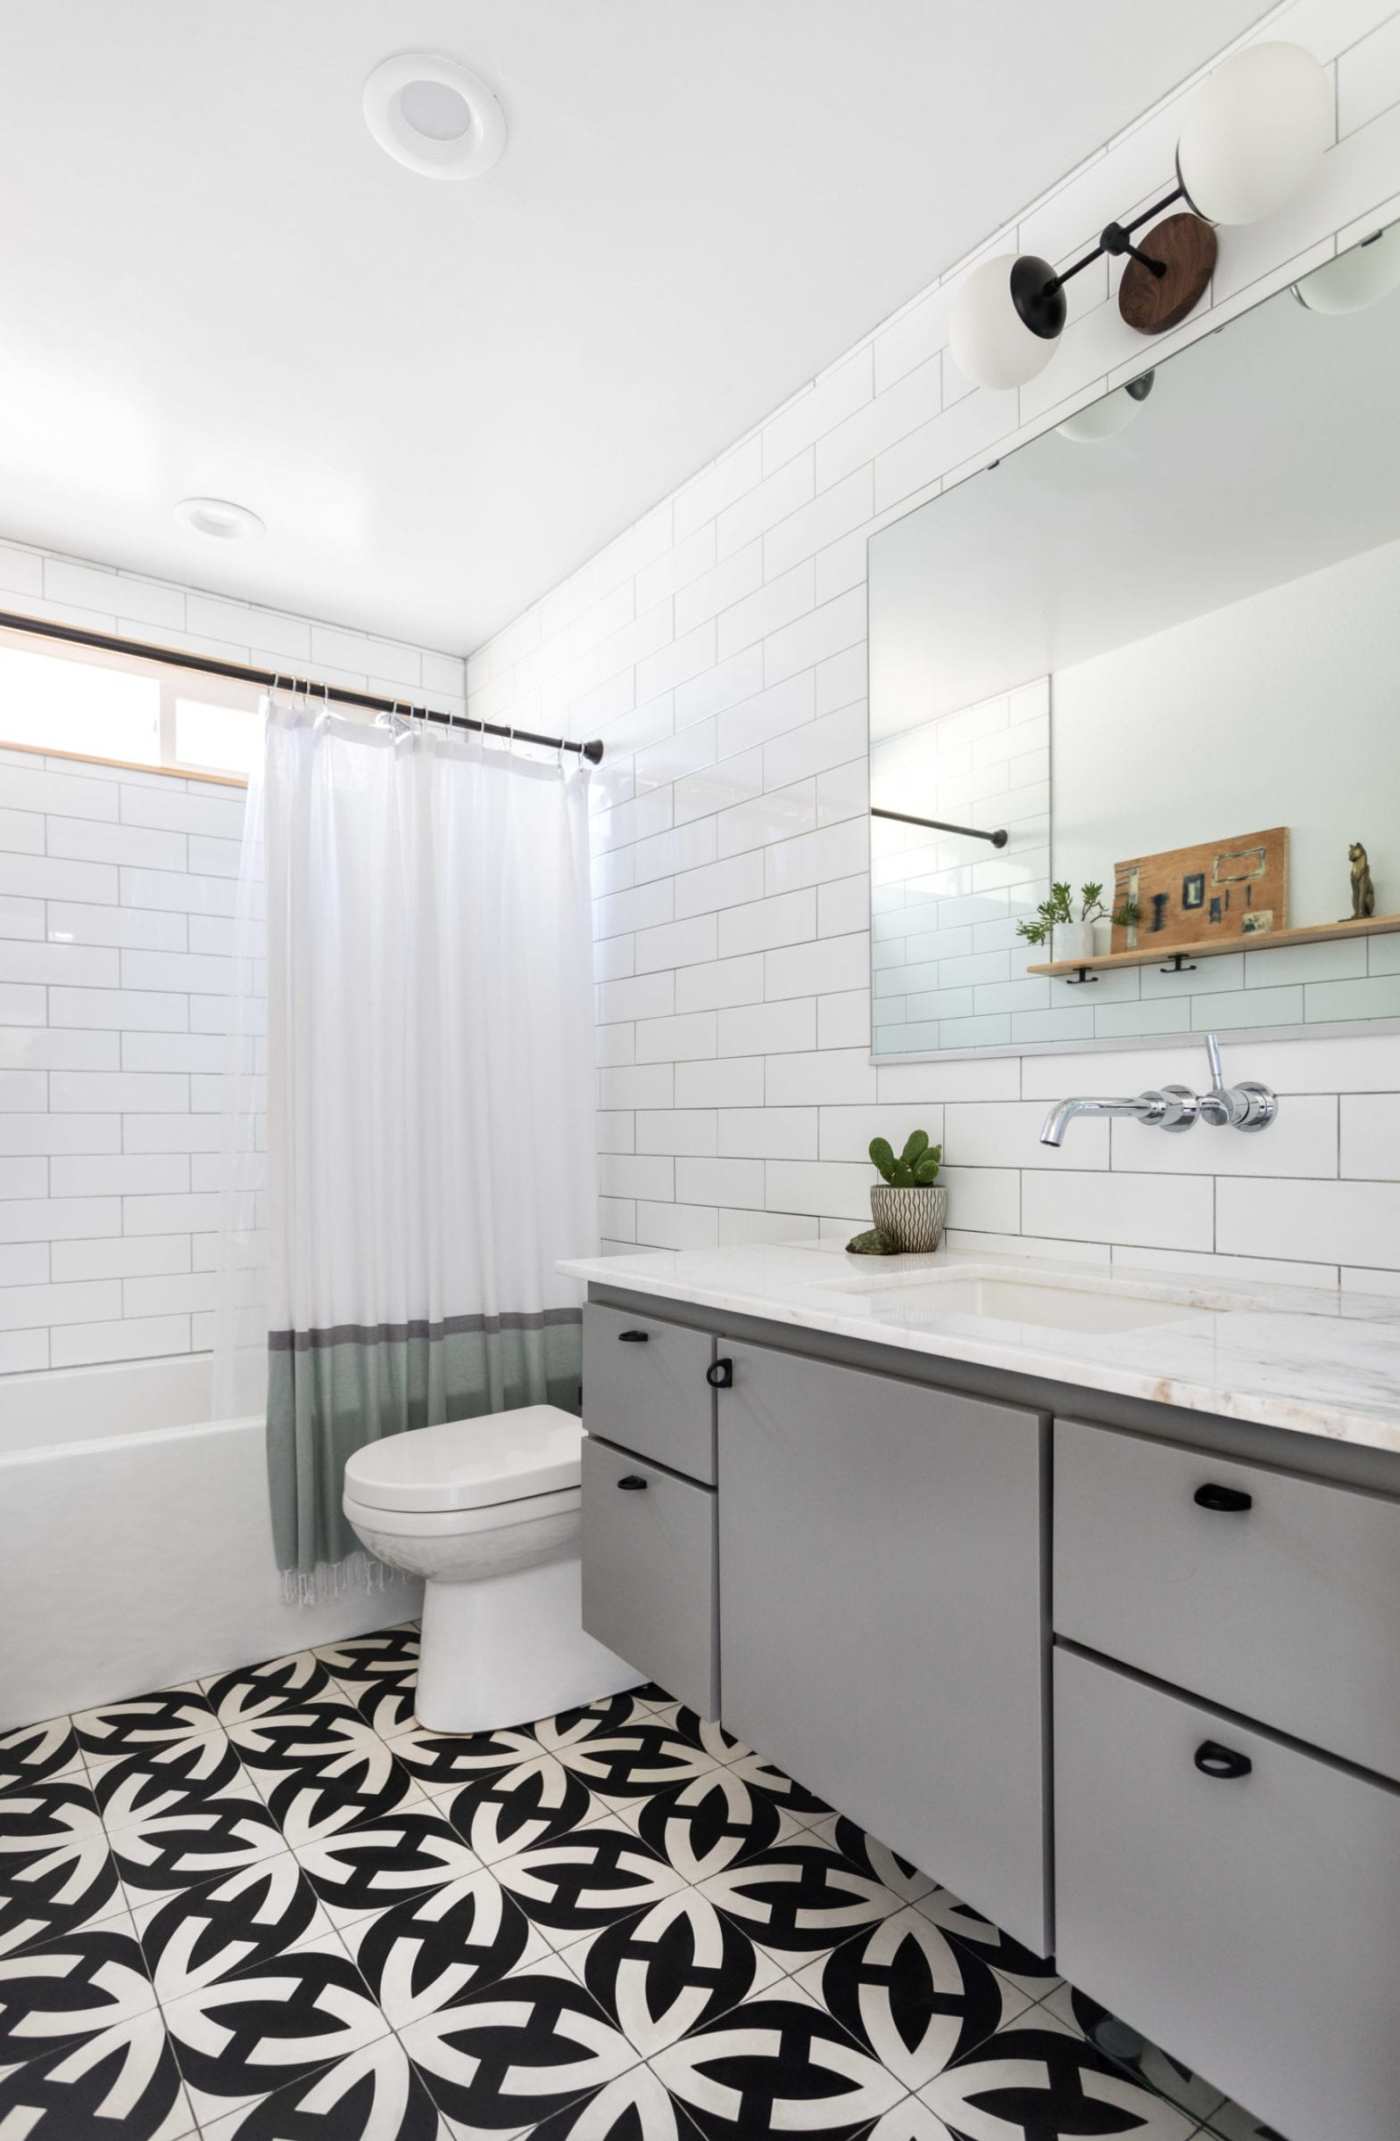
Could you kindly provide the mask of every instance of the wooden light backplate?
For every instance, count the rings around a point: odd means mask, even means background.
[[[1141,253],[1166,265],[1167,273],[1159,278],[1137,260],[1128,260],[1119,286],[1119,311],[1125,323],[1143,335],[1158,335],[1175,327],[1187,317],[1205,293],[1214,270],[1218,243],[1213,227],[1195,215],[1185,211],[1171,216],[1134,239]]]
[[[1259,941],[1288,927],[1288,828],[1277,828],[1126,860],[1115,865],[1114,911],[1126,900],[1135,899],[1141,912],[1138,923],[1129,929],[1114,926],[1111,942],[1113,952],[1143,949],[1162,950],[1217,939],[1239,946]],[[1190,880],[1200,880],[1200,904],[1189,905],[1187,887]],[[1213,901],[1219,901],[1219,917],[1212,919]],[[1162,926],[1152,927],[1157,913]]]

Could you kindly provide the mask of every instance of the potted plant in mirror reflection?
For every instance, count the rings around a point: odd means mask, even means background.
[[[869,1156],[884,1181],[870,1189],[873,1229],[855,1237],[846,1245],[851,1253],[883,1255],[928,1252],[936,1248],[946,1223],[947,1189],[937,1182],[943,1148],[931,1144],[926,1132],[918,1128],[910,1134],[898,1156],[889,1141],[877,1136],[869,1146]]]
[[[1103,884],[1091,881],[1081,885],[1077,916],[1070,885],[1066,882],[1054,882],[1048,899],[1040,904],[1034,918],[1017,922],[1017,934],[1034,947],[1053,943],[1052,956],[1055,960],[1076,961],[1095,957],[1095,925],[1130,927],[1140,919],[1137,902],[1126,899],[1118,909],[1111,910],[1102,902]]]

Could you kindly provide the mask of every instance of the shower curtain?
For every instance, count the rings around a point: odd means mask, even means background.
[[[266,1343],[268,1470],[276,1556],[296,1596],[368,1567],[340,1510],[344,1460],[364,1443],[405,1429],[545,1400],[577,1409],[580,1340],[579,1290],[553,1267],[596,1245],[586,770],[523,758],[468,731],[397,719],[371,726],[302,701],[264,706],[265,748],[250,784],[239,893],[237,982],[225,1098],[226,1191],[218,1379],[231,1391],[246,1349]]]

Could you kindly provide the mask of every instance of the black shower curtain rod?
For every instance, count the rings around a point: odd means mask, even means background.
[[[555,750],[576,752],[594,765],[603,761],[605,745],[597,738],[580,743],[519,728],[446,713],[332,685],[309,682],[287,672],[266,670],[33,618],[16,613],[0,612],[0,627],[262,686],[270,690],[278,687],[376,712],[396,713],[458,729],[466,729]]]

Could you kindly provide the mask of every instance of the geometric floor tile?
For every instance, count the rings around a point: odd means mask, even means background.
[[[692,1888],[686,1888],[564,1949],[563,1958],[642,2056],[647,2058],[781,1979],[780,1968]]]
[[[638,2055],[557,1957],[526,1967],[447,2008],[409,2024],[401,2033],[404,2047],[463,2141],[476,2141],[476,2136],[514,2134],[554,2116],[581,2098],[591,2097],[638,2064]]]
[[[218,1724],[209,1702],[197,1685],[190,1684],[92,1708],[73,1717],[73,1726],[84,1753],[111,1755],[156,1746],[214,1730]]]
[[[0,1794],[23,1783],[32,1783],[82,1770],[83,1760],[70,1717],[62,1717],[0,1733]]]
[[[1026,1998],[969,1950],[959,1951],[935,1925],[908,1906],[841,1945],[818,1962],[797,1973],[796,1981],[812,1994],[845,2029],[912,2091],[932,2082],[950,2062],[983,2041],[1031,2005]]]
[[[1039,1958],[753,1749],[650,1684],[547,1717],[465,1735],[428,1731],[415,1720],[419,1633],[404,1625],[0,1733],[0,2141],[200,2141],[330,2141],[983,2141],[1282,2141],[1063,1980]]]
[[[111,1916],[123,1906],[123,1896],[92,1790],[71,1776],[19,1787],[0,1796],[0,1957],[28,1950]]]
[[[17,2141],[130,2141],[178,2141],[193,2130],[195,2120],[159,2010],[151,2009],[78,2044],[40,2054],[0,2074],[0,2133]]]
[[[311,1651],[292,1654],[201,1681],[199,1685],[224,1728],[257,1720],[280,1709],[293,1708],[313,1699],[338,1699],[331,1675]]]
[[[599,1817],[605,1811],[585,1786],[554,1757],[536,1748],[532,1755],[509,1768],[486,1773],[435,1801],[438,1807],[483,1861],[490,1864],[512,1856],[533,1845],[550,1841]]]
[[[331,1930],[314,1890],[290,1852],[283,1852],[210,1882],[135,1907],[135,1928],[162,2004],[250,1969],[265,1966],[283,1953]]]
[[[603,1821],[534,1847],[493,1868],[497,1877],[556,1950],[585,1935],[681,1891],[684,1885],[679,1875],[622,1825]]]
[[[437,1813],[412,1807],[298,1848],[295,1855],[336,1926],[479,1871],[479,1862],[457,1834]]]
[[[780,1844],[700,1883],[700,1893],[764,1948],[790,1959],[786,1967],[795,1968],[816,1952],[831,1949],[854,1934],[901,1910],[901,1899],[878,1880],[854,1866],[832,1846],[805,1831],[787,1843]]]
[[[350,1924],[342,1938],[394,2029],[453,2004],[506,1976],[527,1961],[541,1961],[551,1953],[526,1916],[490,1872],[483,1869]]]
[[[302,2080],[292,2082],[249,2107],[203,2125],[204,2141],[451,2141],[450,2132],[396,2037],[384,2036]]]
[[[1076,2141],[1089,2134],[1102,2141],[1189,2141],[1197,2122],[1116,2068],[1075,2029],[1038,2007],[953,2060],[936,2079],[919,2091],[920,2100],[959,2141]]]
[[[109,1835],[138,1823],[191,1813],[212,1799],[244,1799],[260,1805],[257,1792],[245,1776],[240,1758],[220,1731],[199,1737],[175,1740],[156,1747],[107,1756],[89,1756],[88,1774]]]
[[[156,1995],[130,1921],[120,1914],[101,1925],[68,1934],[43,1947],[0,1961],[0,2068],[89,2039],[110,2027],[129,2021],[155,2007]]]
[[[334,1935],[323,1935],[260,1966],[175,1999],[164,2010],[165,2021],[199,2124],[284,2087],[384,2036],[390,2026]]]
[[[907,2093],[901,2083],[859,2047],[829,2015],[791,1982],[784,1982],[659,2053],[652,2062],[655,2073],[709,2141],[747,2141],[755,2135],[798,2133],[825,2141],[852,2141]]]

